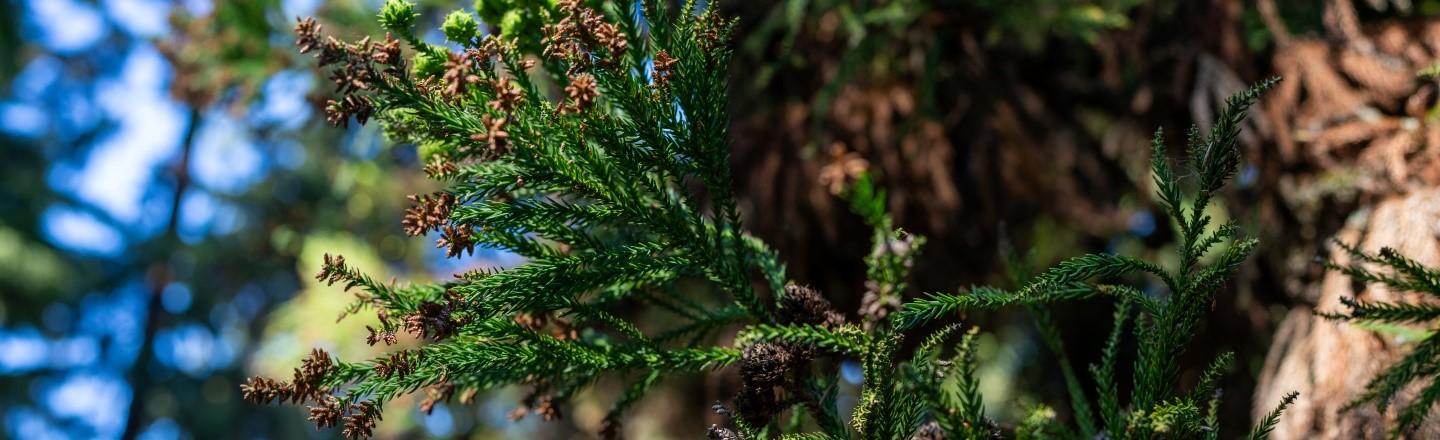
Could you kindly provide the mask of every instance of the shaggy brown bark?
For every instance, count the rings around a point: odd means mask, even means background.
[[[1395,362],[1404,351],[1401,337],[1374,332],[1349,323],[1336,322],[1314,315],[1315,311],[1341,311],[1340,298],[1352,296],[1364,301],[1416,300],[1417,294],[1391,291],[1383,286],[1357,285],[1347,276],[1338,272],[1328,272],[1315,288],[1318,296],[1310,306],[1301,305],[1292,309],[1278,330],[1256,393],[1255,418],[1260,417],[1287,392],[1298,391],[1302,397],[1285,413],[1272,439],[1296,439],[1383,438],[1396,414],[1394,405],[1387,414],[1380,414],[1373,405],[1368,404],[1346,411],[1342,408],[1360,394],[1374,375]],[[1335,235],[1337,239],[1371,251],[1387,245],[1427,265],[1440,265],[1440,189],[1428,189],[1407,194],[1391,196],[1369,208],[1362,208],[1352,215],[1348,226]],[[1440,438],[1440,420],[1433,418],[1411,438]],[[1334,249],[1328,254],[1331,260],[1342,265],[1350,263],[1344,250]],[[1401,403],[1408,399],[1402,395]]]
[[[1388,300],[1401,293],[1374,286],[1357,285],[1342,274],[1327,271],[1310,260],[1318,255],[1344,265],[1349,261],[1343,251],[1322,247],[1330,238],[1357,244],[1370,252],[1387,245],[1427,265],[1440,265],[1440,190],[1433,189],[1440,183],[1440,127],[1428,113],[1436,107],[1436,82],[1417,78],[1414,72],[1440,60],[1440,21],[1384,22],[1361,28],[1349,1],[1328,2],[1324,16],[1330,40],[1284,38],[1273,59],[1274,70],[1287,79],[1266,104],[1277,148],[1268,151],[1265,174],[1273,179],[1261,185],[1269,200],[1267,217],[1271,223],[1269,267],[1277,273],[1286,295],[1296,302],[1276,332],[1257,387],[1252,414],[1258,419],[1287,392],[1300,391],[1301,399],[1284,415],[1272,439],[1342,438],[1383,438],[1395,414],[1378,414],[1373,404],[1343,411],[1373,377],[1395,361],[1405,348],[1391,336],[1314,316],[1315,310],[1339,311],[1339,298],[1353,295],[1363,300]],[[1438,438],[1440,425],[1434,418],[1413,438]],[[1274,29],[1280,24],[1272,14],[1266,24]]]
[[[841,309],[852,309],[859,294],[857,257],[867,252],[868,230],[822,180],[838,161],[858,156],[887,191],[898,225],[930,239],[915,275],[920,290],[950,289],[959,284],[984,281],[999,270],[1001,245],[1027,248],[1034,223],[1049,220],[1095,245],[1125,228],[1133,207],[1122,207],[1120,200],[1148,182],[1144,152],[1155,126],[1180,127],[1179,121],[1189,122],[1188,106],[1194,62],[1204,43],[1147,40],[1160,20],[1175,20],[1145,5],[1135,10],[1134,26],[1107,34],[1092,44],[1060,38],[1036,52],[985,37],[993,30],[984,10],[938,2],[923,2],[913,9],[926,11],[900,26],[875,25],[860,36],[846,32],[838,10],[813,10],[792,29],[766,30],[766,17],[777,13],[768,2],[732,4],[741,27],[736,71],[760,70],[756,75],[738,75],[732,88],[735,146],[732,161],[742,188],[746,225],[786,256],[791,275],[828,293]],[[1158,46],[1175,55],[1151,59]],[[1211,8],[1197,6],[1197,16],[1208,16]]]

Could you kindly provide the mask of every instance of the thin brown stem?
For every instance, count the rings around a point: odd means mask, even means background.
[[[190,182],[189,163],[198,130],[202,123],[199,108],[192,108],[189,114],[190,123],[183,137],[180,154],[173,166],[175,187],[165,232],[157,244],[149,249],[150,262],[147,266],[147,282],[149,286],[142,343],[138,355],[127,376],[132,392],[127,418],[121,438],[125,440],[135,439],[143,430],[147,419],[143,413],[146,392],[151,387],[150,370],[154,341],[160,326],[163,311],[162,292],[170,282],[170,257],[179,244],[178,227],[182,200]]]

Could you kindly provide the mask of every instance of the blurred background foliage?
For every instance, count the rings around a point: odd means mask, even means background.
[[[1249,164],[1228,201],[1241,223],[1267,240],[1261,255],[1216,306],[1215,320],[1193,353],[1235,350],[1242,362],[1226,385],[1232,396],[1255,394],[1272,334],[1288,310],[1303,304],[1320,275],[1306,263],[1365,201],[1439,179],[1419,152],[1440,142],[1434,135],[1371,155],[1372,142],[1401,136],[1381,129],[1327,143],[1324,129],[1366,109],[1434,133],[1435,84],[1411,78],[1390,95],[1367,92],[1384,86],[1338,60],[1388,22],[1421,30],[1373,43],[1380,53],[1411,42],[1433,57],[1440,1],[1118,0],[785,0],[720,2],[717,7],[739,19],[732,90],[734,159],[747,225],[782,253],[796,278],[821,289],[844,311],[859,306],[868,229],[831,192],[828,183],[848,165],[863,164],[889,189],[898,225],[931,237],[915,276],[920,291],[945,291],[974,283],[1003,283],[1008,260],[1037,267],[1087,250],[1162,255],[1168,228],[1157,227],[1145,169],[1148,136],[1157,125],[1175,134],[1251,81],[1282,72],[1302,91],[1249,122]],[[350,298],[311,279],[323,253],[340,253],[369,272],[404,280],[445,278],[471,268],[514,265],[511,256],[489,253],[449,261],[426,240],[407,240],[397,232],[405,194],[429,192],[414,146],[389,144],[376,126],[329,127],[318,114],[326,82],[294,51],[289,30],[296,16],[314,15],[340,36],[378,35],[371,0],[0,0],[0,301],[0,432],[10,438],[294,438],[334,436],[311,429],[296,410],[245,405],[237,396],[238,383],[250,374],[281,376],[313,345],[352,359],[365,355],[362,320],[333,322]],[[998,314],[975,318],[988,332],[981,338],[983,389],[996,419],[1012,423],[1026,403],[1057,400],[1064,392],[1058,373],[1040,368],[1044,354],[1025,316]],[[465,407],[389,410],[382,437],[589,437],[606,409],[583,401],[561,422],[509,421],[516,390]],[[667,385],[637,409],[631,438],[694,438],[725,383],[710,380]],[[523,1],[426,1],[421,20],[433,30],[444,12],[463,6],[489,22],[524,23]],[[1334,64],[1356,100],[1315,103],[1313,96],[1333,96],[1308,66]],[[1066,327],[1087,335],[1108,308],[1083,303],[1056,318]],[[1099,352],[1099,334],[1072,347],[1082,365]],[[1244,399],[1227,399],[1227,416],[1247,420],[1252,405]],[[1285,101],[1326,118],[1299,120],[1284,107]],[[1340,55],[1293,61],[1321,47]]]

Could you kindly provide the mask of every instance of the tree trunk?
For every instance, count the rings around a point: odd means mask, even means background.
[[[1370,379],[1398,360],[1407,349],[1401,337],[1368,330],[1349,323],[1332,321],[1315,315],[1315,311],[1341,311],[1340,298],[1353,296],[1363,301],[1416,300],[1418,294],[1392,291],[1383,286],[1357,284],[1341,272],[1332,271],[1325,274],[1313,290],[1318,294],[1313,304],[1293,307],[1280,326],[1260,377],[1255,398],[1254,415],[1257,420],[1274,407],[1286,392],[1299,391],[1300,399],[1284,414],[1271,439],[1325,439],[1384,438],[1396,415],[1397,406],[1402,408],[1416,390],[1406,390],[1386,414],[1379,413],[1374,404],[1364,404],[1347,411],[1344,407],[1362,393]],[[1440,266],[1440,188],[1390,196],[1356,212],[1334,238],[1372,252],[1387,245],[1426,265]],[[1410,438],[1440,438],[1440,420],[1432,417]],[[1343,266],[1351,261],[1342,249],[1333,248],[1328,251],[1328,259]]]

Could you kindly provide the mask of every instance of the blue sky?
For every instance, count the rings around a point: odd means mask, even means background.
[[[55,163],[47,172],[46,184],[93,207],[94,211],[56,204],[41,215],[48,241],[67,251],[123,260],[131,240],[157,234],[169,213],[172,189],[155,177],[175,161],[184,132],[190,124],[188,109],[168,96],[172,67],[149,41],[169,33],[169,2],[150,0],[103,0],[93,3],[70,0],[30,0],[22,3],[22,34],[42,49],[21,71],[0,100],[0,130],[19,137],[64,142],[101,120],[114,121],[114,127],[80,150],[88,153],[76,156],[63,145],[40,146]],[[27,324],[6,324],[0,331],[0,375],[44,373],[34,383],[29,400],[37,404],[4,409],[5,437],[33,439],[66,438],[77,433],[66,424],[80,424],[97,438],[116,438],[123,426],[131,391],[122,374],[137,359],[146,292],[138,279],[117,291],[81,293],[72,304],[56,303],[47,307],[36,328]],[[224,200],[226,195],[239,193],[263,178],[272,165],[297,166],[304,153],[266,156],[248,129],[248,123],[285,121],[287,129],[299,127],[311,114],[302,96],[312,85],[309,75],[285,72],[263,86],[261,102],[245,115],[218,110],[205,113],[190,164],[196,185],[186,196],[181,207],[181,238],[191,242],[236,228],[239,213]],[[239,324],[250,318],[241,293],[236,300],[211,312],[211,323],[187,322],[165,330],[157,336],[155,358],[179,373],[200,378],[235,361],[244,338]],[[179,314],[190,307],[192,294],[184,284],[168,286],[162,297],[166,311]],[[146,438],[182,438],[185,431],[171,420],[160,420],[147,429]],[[92,57],[101,71],[77,75],[67,69],[66,57]],[[318,0],[286,1],[286,14],[309,14]],[[186,0],[181,2],[195,14],[210,10],[208,1]],[[114,343],[102,351],[101,340]]]
[[[151,0],[24,0],[22,4],[22,35],[39,48],[6,90],[0,90],[0,132],[36,140],[51,163],[44,183],[88,207],[59,204],[47,208],[41,219],[46,239],[64,251],[119,261],[129,258],[131,244],[160,233],[169,215],[174,191],[164,176],[176,161],[184,134],[192,122],[189,109],[169,96],[173,68],[150,41],[170,34],[168,17],[172,2]],[[0,376],[24,374],[36,377],[27,400],[31,405],[0,409],[5,437],[33,439],[81,437],[112,438],[120,436],[132,394],[124,375],[138,357],[145,319],[147,291],[138,274],[122,287],[110,292],[77,292],[68,303],[52,303],[34,324],[7,322],[0,312]],[[307,71],[281,71],[261,85],[258,100],[239,112],[226,108],[204,110],[189,165],[193,183],[180,204],[180,239],[192,243],[240,228],[248,219],[226,198],[243,193],[278,168],[296,168],[306,160],[303,146],[255,138],[255,125],[297,130],[314,115],[304,97],[316,83]],[[185,321],[161,330],[155,338],[155,359],[170,370],[161,374],[201,378],[239,361],[247,341],[246,326],[267,299],[259,288],[245,287],[207,313],[188,313],[196,293],[182,282],[165,287],[161,297],[164,310],[172,315],[209,317],[200,321]],[[185,427],[162,418],[147,427],[143,439],[186,439]],[[455,428],[449,408],[440,408],[422,424],[432,435],[443,435]],[[284,0],[283,17],[310,15],[322,0]],[[96,128],[97,121],[111,121],[114,127],[75,148],[76,134]],[[212,10],[208,0],[178,0],[194,15]],[[443,258],[443,251],[434,250],[436,270],[454,269],[465,263]],[[72,71],[73,59],[85,59],[100,67],[96,72]]]

